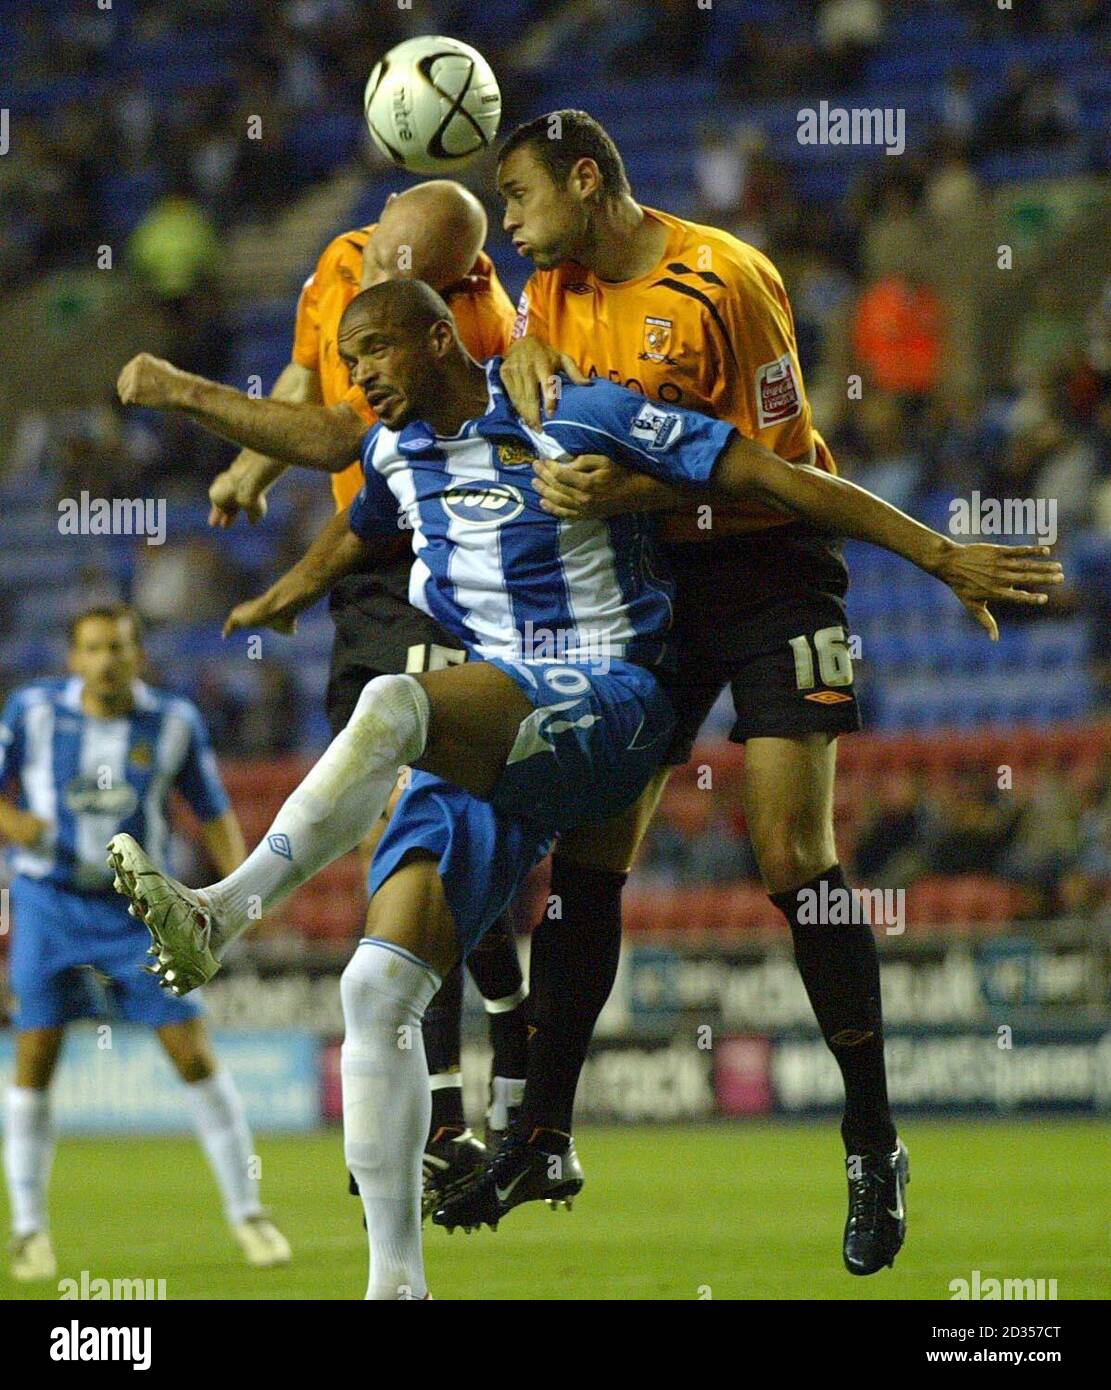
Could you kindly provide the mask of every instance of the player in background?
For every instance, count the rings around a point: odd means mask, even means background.
[[[905,1164],[887,1099],[877,951],[869,926],[812,924],[800,910],[811,891],[846,889],[834,839],[832,809],[837,736],[859,728],[845,624],[846,569],[835,540],[761,505],[714,505],[669,512],[663,525],[677,588],[675,639],[681,667],[669,688],[679,719],[674,762],[685,762],[699,728],[723,688],[730,686],[738,714],[730,738],[745,745],[743,809],[765,889],[791,925],[796,961],[824,1038],[841,1068],[846,1099],[842,1130],[851,1181],[843,1258],[852,1273],[870,1273],[891,1261],[905,1229],[900,1173]],[[718,416],[789,462],[837,471],[812,421],[798,360],[791,310],[779,274],[764,254],[720,230],[640,206],[634,199],[619,152],[605,130],[585,112],[564,109],[536,119],[516,130],[499,153],[498,187],[505,201],[504,229],[536,268],[525,288],[502,379],[524,420],[538,426],[558,370],[620,382],[667,409],[679,405]],[[495,1195],[515,1180],[514,1201],[546,1196],[552,1155],[578,1170],[571,1134],[574,1094],[595,1023],[612,988],[620,952],[620,892],[663,788],[663,777],[647,792],[640,808],[608,830],[563,836],[553,860],[551,893],[562,903],[562,918],[542,921],[533,933],[530,975],[534,1022],[524,1103],[498,1167],[482,1177],[482,1189],[448,1203],[445,1216],[466,1225],[508,1209]],[[541,463],[537,488],[561,517],[674,508],[685,500],[674,487],[604,459],[554,474]]]
[[[115,898],[104,852],[105,836],[126,829],[143,836],[158,862],[165,863],[169,842],[168,797],[176,787],[199,819],[205,851],[221,873],[232,873],[246,856],[242,834],[219,777],[201,716],[190,702],[155,690],[138,679],[142,656],[136,617],[129,609],[93,608],[74,619],[70,640],[70,679],[39,680],[12,693],[0,722],[0,787],[9,778],[19,786],[16,802],[0,796],[0,839],[13,847],[11,989],[14,996],[15,1076],[5,1098],[4,1163],[13,1230],[11,1274],[18,1281],[50,1279],[57,1273],[47,1213],[47,1189],[54,1145],[48,1091],[68,1021],[101,1013],[153,1027],[185,1087],[186,1102],[220,1190],[229,1225],[249,1263],[263,1268],[290,1260],[289,1243],[263,1212],[252,1161],[255,1150],[235,1082],[215,1059],[198,1002],[168,997],[139,966],[148,943],[147,931]]]
[[[370,426],[376,418],[360,389],[353,386],[337,346],[341,314],[360,289],[394,278],[420,278],[441,292],[452,309],[463,343],[479,361],[503,353],[509,343],[515,310],[484,251],[488,219],[479,201],[456,181],[431,180],[389,197],[378,223],[341,233],[327,246],[302,291],[298,306],[291,360],[279,376],[271,394],[276,399],[345,407]],[[430,670],[465,659],[458,641],[408,603],[409,537],[401,533],[376,547],[375,562],[343,578],[330,593],[330,611],[336,628],[326,705],[333,734],[345,727],[363,686],[377,675]],[[485,1149],[466,1126],[461,1091],[460,1037],[463,984],[461,969],[450,973],[425,1017],[424,1033],[433,1090],[433,1108],[426,1158],[429,1207],[446,1185],[484,1161]],[[526,989],[508,919],[491,931],[468,965],[484,1002],[493,1054],[487,1135],[495,1144],[505,1132],[522,1095],[527,1045]],[[290,465],[245,449],[210,487],[211,525],[230,526],[240,508],[254,521],[266,513],[266,492]],[[357,459],[330,479],[337,513],[344,511],[363,485],[361,465]],[[246,602],[232,612],[224,633],[259,625],[264,616],[258,604]],[[384,824],[373,830],[361,852],[367,866]]]
[[[810,468],[794,468],[724,422],[676,408],[663,412],[614,384],[562,390],[557,417],[540,433],[523,427],[501,385],[498,358],[481,367],[462,348],[448,307],[428,285],[406,281],[378,285],[353,300],[340,323],[341,348],[381,422],[366,433],[350,411],[254,399],[141,353],[121,371],[118,390],[124,403],[182,411],[224,437],[303,464],[334,471],[360,450],[366,481],[348,516],[352,532],[326,550],[325,584],[358,558],[361,540],[395,532],[401,514],[414,540],[409,597],[466,644],[468,663],[424,674],[380,676],[364,687],[349,723],[282,807],[269,832],[241,867],[219,883],[194,892],[159,871],[129,834],[109,842],[118,885],[150,927],[165,987],[184,993],[215,975],[227,944],[250,926],[249,904],[268,910],[361,839],[382,813],[403,765],[415,769],[374,857],[366,935],[343,974],[345,1154],[362,1195],[372,1256],[368,1299],[427,1299],[420,1229],[420,1157],[429,1105],[427,1066],[413,1036],[443,974],[471,949],[515,894],[554,833],[617,813],[635,801],[668,750],[675,715],[653,672],[665,666],[672,607],[649,517],[567,523],[546,513],[530,483],[529,459],[569,460],[601,437],[628,466],[741,500],[763,500],[842,533],[887,546],[948,583],[976,612],[997,595],[1035,604],[1045,598],[1014,586],[1059,582],[1060,572],[1039,547],[959,546],[860,489]],[[556,659],[533,657],[527,635],[540,627],[563,637]]]

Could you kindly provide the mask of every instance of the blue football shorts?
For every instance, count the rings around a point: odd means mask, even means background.
[[[367,883],[372,896],[414,849],[435,854],[448,903],[455,919],[464,956],[514,900],[530,870],[548,853],[557,832],[606,819],[634,803],[667,755],[675,720],[670,703],[650,672],[626,661],[599,665],[496,660],[490,662],[512,678],[535,707],[522,723],[505,768],[486,802],[426,772],[413,771],[377,848]]]
[[[161,988],[155,978],[141,969],[151,938],[145,926],[129,915],[121,897],[75,892],[52,883],[16,876],[11,887],[13,930],[9,967],[9,985],[14,996],[13,1027],[18,1031],[59,1026],[78,1019],[99,1017],[141,1023],[155,1028],[197,1017],[202,1008],[194,995],[180,1000]]]

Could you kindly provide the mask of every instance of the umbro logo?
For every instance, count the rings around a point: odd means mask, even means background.
[[[289,837],[283,833],[275,833],[268,836],[267,842],[272,851],[279,856],[292,862],[292,852]]]
[[[402,450],[410,452],[414,452],[432,447],[436,441],[431,437],[425,436],[405,440],[399,440],[398,447]]]

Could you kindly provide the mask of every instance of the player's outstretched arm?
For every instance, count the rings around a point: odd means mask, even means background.
[[[282,633],[295,632],[297,616],[328,591],[339,578],[373,555],[376,542],[362,540],[350,531],[348,508],[330,518],[302,558],[262,595],[237,605],[228,616],[223,629],[224,638],[241,629],[267,627]]]
[[[285,462],[333,472],[346,468],[357,455],[367,427],[354,411],[343,405],[329,407],[250,397],[238,390],[177,369],[170,363],[144,353],[133,358],[121,371],[117,387],[122,402],[163,410],[173,410],[190,415],[209,430],[237,444]]]
[[[1048,596],[1030,589],[1061,584],[1063,576],[1060,564],[1048,558],[1048,546],[961,545],[920,523],[861,487],[812,467],[789,464],[752,440],[735,435],[720,457],[712,474],[712,484],[719,492],[739,500],[762,502],[785,510],[833,534],[866,541],[896,552],[948,585],[995,641],[999,629],[986,605],[989,600],[1005,600],[1029,604],[1043,604]]]
[[[209,526],[221,528],[230,527],[241,509],[252,524],[262,520],[267,511],[266,493],[291,466],[284,462],[271,458],[250,449],[243,449],[226,469],[216,476],[209,488],[210,511]],[[270,398],[297,403],[321,403],[319,374],[295,361],[289,361],[278,376],[270,393]]]

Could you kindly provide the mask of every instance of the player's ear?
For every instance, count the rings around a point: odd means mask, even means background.
[[[587,201],[599,195],[603,189],[603,179],[595,160],[585,156],[576,162],[571,174],[571,188],[582,201]]]
[[[452,325],[446,319],[439,319],[429,329],[432,350],[435,356],[442,357],[451,349],[455,340],[455,333]]]

